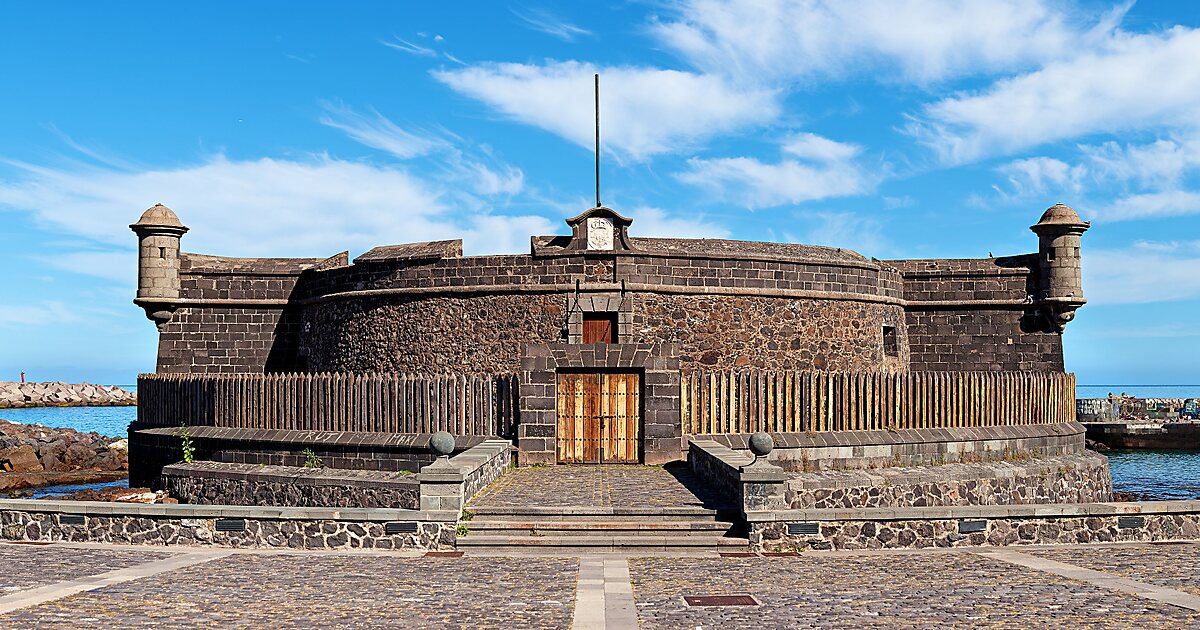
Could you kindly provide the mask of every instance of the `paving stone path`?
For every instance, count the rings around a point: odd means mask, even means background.
[[[724,507],[724,503],[698,480],[685,465],[674,464],[665,466],[621,465],[560,465],[552,467],[529,467],[510,470],[486,488],[470,502],[472,506],[501,507],[539,506],[544,507],[703,507],[707,508]]]
[[[631,555],[426,557],[416,552],[308,552],[130,548],[59,543],[46,546],[0,545],[0,562],[11,588],[0,593],[0,627],[97,628],[271,627],[522,628],[909,628],[960,627],[983,628],[1178,628],[1200,626],[1200,545],[1124,545],[814,553],[785,556],[721,557],[711,553],[668,556]],[[741,594],[753,598],[754,606],[694,606],[685,597]]]

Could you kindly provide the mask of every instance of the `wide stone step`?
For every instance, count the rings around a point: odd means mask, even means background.
[[[673,535],[667,536],[647,535],[591,536],[520,536],[470,534],[457,540],[457,547],[461,549],[472,549],[509,550],[518,548],[649,549],[669,550],[674,549],[745,549],[748,544],[747,539],[726,537],[718,535],[692,536]]]
[[[607,521],[653,520],[662,521],[674,520],[693,521],[712,521],[718,519],[735,519],[739,514],[734,510],[723,510],[687,507],[561,507],[481,507],[469,506],[465,509],[475,518],[491,520],[516,519],[532,520],[537,519],[554,520]]]
[[[590,521],[568,520],[480,520],[476,519],[466,523],[470,531],[486,531],[490,532],[535,530],[542,531],[598,532],[603,531],[658,532],[728,532],[734,527],[734,523],[711,521],[652,521],[648,520],[634,521]]]

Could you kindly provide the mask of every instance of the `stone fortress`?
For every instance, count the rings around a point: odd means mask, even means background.
[[[1036,253],[981,259],[877,260],[840,248],[732,240],[643,238],[631,235],[633,220],[601,206],[566,220],[569,234],[532,237],[529,254],[463,256],[461,240],[379,246],[350,261],[346,252],[323,258],[234,258],[184,252],[180,244],[188,229],[166,206],[155,205],[131,226],[140,241],[137,303],[160,331],[156,374],[141,376],[139,419],[130,429],[132,483],[167,484],[194,501],[327,501],[370,495],[381,505],[413,507],[417,501],[410,474],[435,461],[426,447],[435,429],[453,433],[459,455],[481,445],[504,444],[518,466],[573,463],[660,464],[687,459],[698,478],[715,488],[735,487],[752,432],[770,432],[775,446],[765,458],[781,481],[773,501],[793,508],[1105,501],[1112,495],[1105,458],[1084,450],[1083,428],[1074,421],[1074,377],[1064,373],[1062,331],[1082,304],[1080,237],[1089,227],[1070,207],[1057,203],[1031,228],[1039,239]],[[304,499],[280,479],[245,467],[301,468],[302,453],[346,478]],[[202,461],[180,466],[178,427],[183,424]]]

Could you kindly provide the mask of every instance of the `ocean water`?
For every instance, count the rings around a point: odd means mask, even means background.
[[[1105,452],[1109,459],[1114,490],[1134,493],[1152,500],[1191,500],[1200,499],[1200,451],[1148,451],[1114,450]]]
[[[95,432],[105,436],[116,437],[126,437],[128,425],[136,419],[136,407],[127,406],[123,407],[55,407],[8,409],[0,409],[0,419],[27,424],[39,423],[47,427],[60,428],[72,428],[84,432]]]
[[[1125,394],[1139,398],[1200,398],[1200,385],[1076,385],[1076,398],[1106,398],[1110,393],[1116,395]]]

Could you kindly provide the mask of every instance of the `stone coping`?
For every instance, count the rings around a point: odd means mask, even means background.
[[[468,505],[466,510],[476,515],[518,515],[541,516],[715,516],[733,511],[694,507],[665,507],[643,506],[617,507],[582,506],[549,506],[545,507],[529,506],[485,506],[473,507]]]
[[[248,441],[330,446],[354,446],[428,448],[431,433],[334,432],[326,431],[282,430],[242,428],[232,428],[189,425],[187,429],[190,438],[219,439],[234,441]],[[164,427],[135,422],[130,425],[130,433],[175,437],[179,435],[180,427]],[[477,445],[497,438],[486,436],[456,436],[456,448],[467,450]]]
[[[1175,501],[1116,502],[1103,503],[964,506],[838,509],[806,509],[748,512],[744,516],[748,522],[854,521],[913,521],[975,519],[1040,518],[1200,513],[1200,501],[1179,500]]]
[[[173,504],[151,504],[35,499],[0,499],[0,511],[72,514],[80,515],[186,519],[203,518],[237,518],[259,520],[271,520],[383,522],[393,521],[455,522],[459,515],[454,511],[414,510],[395,508],[324,508]]]
[[[465,474],[471,473],[505,450],[514,448],[512,442],[504,439],[485,439],[485,440],[450,458],[450,463],[458,467]]]
[[[163,468],[162,475],[224,479],[259,482],[300,483],[311,486],[394,487],[414,487],[418,485],[415,474],[410,472],[399,472],[326,468],[307,468],[303,467],[202,461],[169,465]]]
[[[1050,437],[1066,437],[1085,434],[1086,428],[1079,422],[1073,420],[1059,423],[1002,426],[858,431],[792,432],[772,433],[776,449],[826,447],[962,442]],[[750,433],[740,434],[699,434],[690,437],[692,441],[712,442],[736,450],[747,450]]]

